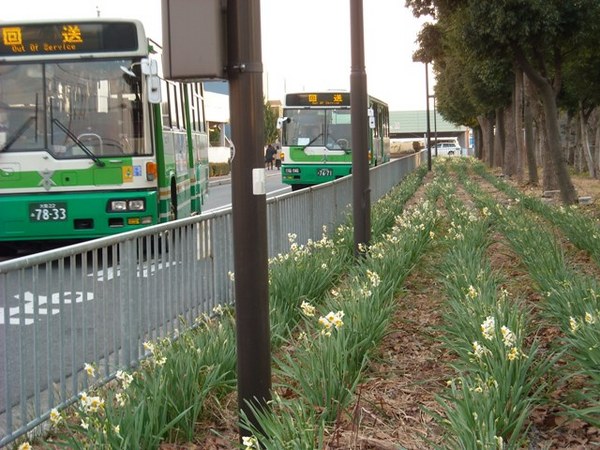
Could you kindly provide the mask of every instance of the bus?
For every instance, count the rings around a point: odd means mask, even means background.
[[[208,185],[208,131],[201,82],[178,83],[162,78],[161,47],[146,37],[141,21],[97,18],[93,19],[0,24],[0,248],[9,251],[27,243],[81,241],[123,232],[200,213]]]
[[[352,173],[352,130],[350,104],[350,93],[345,91],[334,92],[307,92],[286,94],[283,115],[278,121],[278,125],[281,130],[282,182],[291,185],[292,191],[336,179]],[[375,166],[390,160],[389,117],[389,109],[386,103],[369,95],[368,100],[368,122],[362,125],[368,129],[368,156],[370,165]]]

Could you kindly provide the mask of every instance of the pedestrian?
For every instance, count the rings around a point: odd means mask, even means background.
[[[275,154],[275,166],[277,170],[281,170],[280,169],[282,161],[282,157],[281,152],[279,148],[279,146],[277,146]]]
[[[272,144],[269,144],[266,150],[265,157],[265,161],[266,167],[269,171],[273,169],[273,164],[275,155],[277,152]]]

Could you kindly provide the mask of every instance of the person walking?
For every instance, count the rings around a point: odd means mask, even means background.
[[[275,152],[275,157],[274,155],[275,160],[275,164],[276,170],[280,170],[282,161],[281,156],[281,152],[279,146],[280,145],[276,145]]]
[[[269,171],[273,169],[273,164],[275,156],[277,152],[272,144],[269,144],[266,150],[265,157],[265,161],[266,167]]]

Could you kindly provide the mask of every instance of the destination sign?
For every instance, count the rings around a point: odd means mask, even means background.
[[[292,93],[286,95],[286,106],[350,106],[350,94],[347,92],[314,92],[312,93]]]
[[[44,23],[0,25],[1,40],[0,45],[0,56],[85,53],[96,52],[124,52],[137,50],[139,45],[137,35],[136,24],[131,22],[67,22],[63,23]]]

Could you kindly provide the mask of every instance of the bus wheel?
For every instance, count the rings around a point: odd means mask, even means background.
[[[174,179],[172,179],[171,182],[171,191],[170,212],[170,218],[171,220],[175,220],[178,218],[178,214],[177,195],[176,183]]]
[[[308,187],[308,185],[302,184],[292,184],[291,187],[292,191],[295,191],[303,189],[307,187]]]

